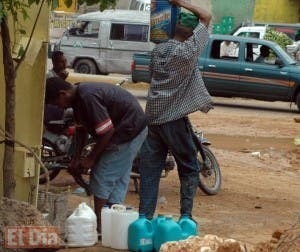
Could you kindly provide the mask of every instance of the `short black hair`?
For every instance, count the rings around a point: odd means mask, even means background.
[[[67,90],[72,89],[72,84],[58,77],[51,77],[53,78],[48,78],[46,81],[46,85],[45,102],[46,104],[53,103],[59,96],[59,92],[62,90]]]
[[[63,56],[64,56],[64,53],[61,51],[54,51],[52,54],[51,59],[52,57],[52,62],[56,60],[58,57]]]

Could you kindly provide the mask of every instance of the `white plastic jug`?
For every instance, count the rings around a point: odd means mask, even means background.
[[[117,249],[128,250],[128,230],[129,226],[133,221],[137,220],[139,216],[138,212],[134,211],[130,208],[126,209],[127,208],[123,205],[118,205],[116,204],[112,206],[111,219],[111,246],[113,249]]]
[[[96,216],[93,210],[84,202],[79,205],[71,215],[67,218],[66,225],[66,234],[67,242],[68,246],[73,247],[82,247],[93,246],[97,241],[97,235],[96,226],[97,228]]]
[[[110,247],[111,245],[111,214],[113,210],[107,205],[105,205],[101,210],[101,227],[102,239],[101,237],[102,246],[106,247]]]

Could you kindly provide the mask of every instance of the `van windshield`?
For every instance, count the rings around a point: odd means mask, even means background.
[[[90,37],[94,37],[94,38],[98,37],[99,33],[99,29],[100,25],[99,21],[88,21],[78,20],[78,21],[72,24],[71,28],[69,28],[68,32],[70,36]]]

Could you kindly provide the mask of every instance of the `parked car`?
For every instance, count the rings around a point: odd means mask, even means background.
[[[55,47],[55,50],[59,50],[63,51],[70,68],[74,68],[74,72],[92,74],[102,74],[115,73],[128,74],[131,72],[130,65],[133,54],[140,52],[148,52],[152,50],[154,45],[150,40],[150,11],[126,10],[106,10],[102,12],[92,12],[80,15],[76,19],[72,26],[65,31]]]
[[[300,111],[300,67],[280,46],[273,42],[265,40],[246,37],[223,35],[211,35],[208,44],[198,59],[198,64],[201,71],[207,88],[211,95],[225,97],[242,97],[270,101],[279,101],[294,102]],[[132,69],[132,80],[135,82],[141,81],[150,82],[149,64],[150,62],[150,54],[138,54],[133,56]],[[230,55],[221,56],[221,48],[225,41],[231,42],[233,50]],[[254,50],[263,46],[268,48],[269,56],[262,60],[261,55],[256,55]]]

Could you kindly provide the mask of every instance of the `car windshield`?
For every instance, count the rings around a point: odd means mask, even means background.
[[[292,57],[277,44],[276,43],[275,47],[279,52],[280,50],[280,53],[284,59],[289,65],[296,65],[297,63]]]

